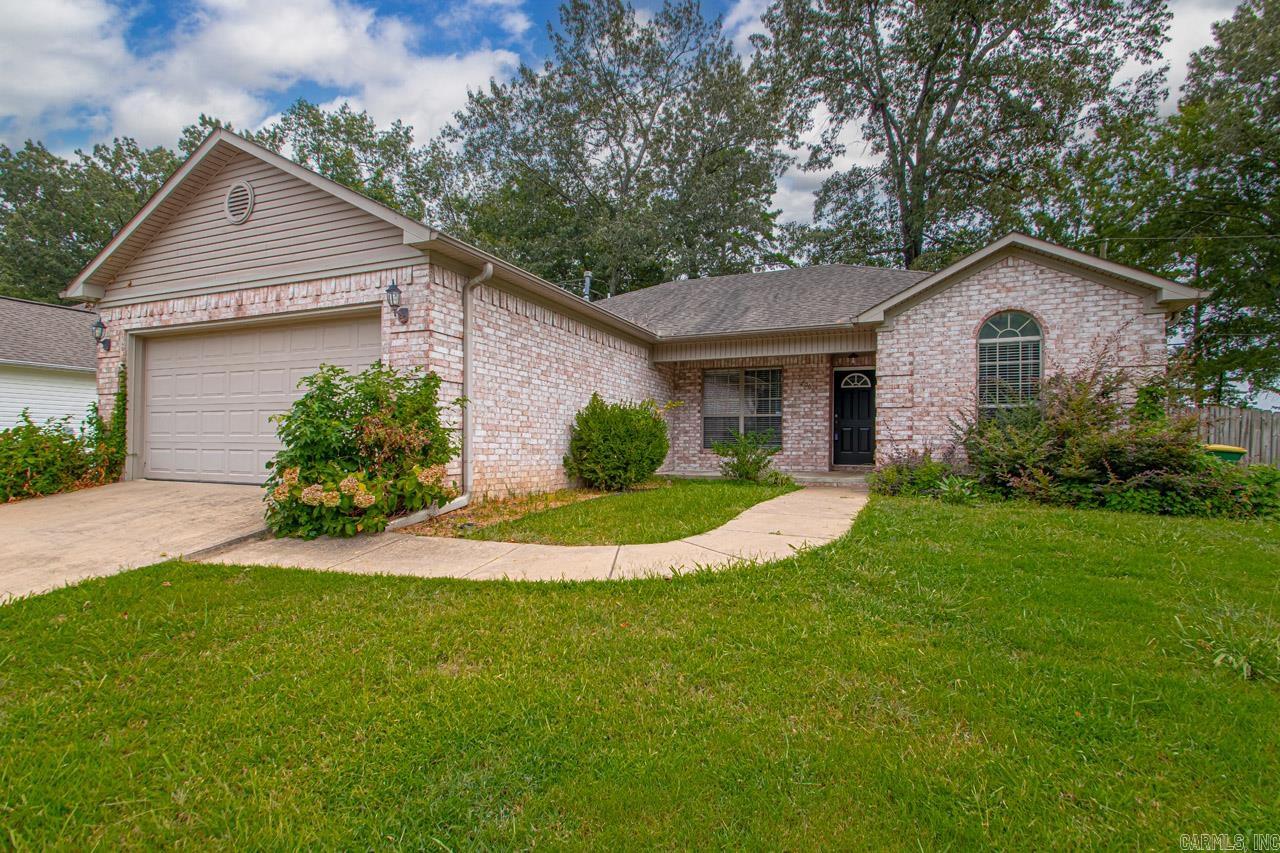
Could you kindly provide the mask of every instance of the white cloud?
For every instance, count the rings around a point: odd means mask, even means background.
[[[103,0],[28,1],[15,16],[24,25],[4,28],[0,49],[0,121],[9,116],[12,125],[38,131],[77,125],[98,135],[127,134],[146,144],[172,144],[181,128],[204,112],[246,127],[258,127],[279,109],[281,96],[297,85],[311,84],[337,91],[340,97],[366,109],[383,125],[399,118],[413,125],[419,140],[433,135],[465,101],[467,89],[510,74],[519,61],[516,53],[483,45],[464,53],[426,54],[418,47],[426,34],[402,19],[378,15],[370,8],[348,0],[201,0],[179,26],[164,49],[147,57],[131,55],[124,44],[122,15]],[[498,24],[509,32],[524,32],[518,0],[487,0]],[[18,74],[26,58],[6,48],[21,48],[24,43],[41,45],[30,53],[37,61],[49,53],[40,75]],[[2,6],[24,0],[0,0]]]
[[[437,27],[456,36],[466,36],[474,34],[485,21],[495,21],[510,38],[521,38],[533,25],[533,21],[521,10],[522,0],[463,0],[447,7],[435,20]]]
[[[724,19],[723,28],[740,54],[748,56],[753,50],[750,40],[751,35],[765,33],[765,28],[761,19],[769,5],[769,0],[736,0]]]
[[[77,121],[68,114],[78,106],[105,96],[129,76],[129,56],[123,36],[125,22],[118,11],[103,0],[0,0],[0,121],[11,123],[10,136],[18,138],[47,129],[61,130]]]

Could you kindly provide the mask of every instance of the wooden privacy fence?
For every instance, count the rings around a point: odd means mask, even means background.
[[[1241,409],[1222,406],[1209,406],[1199,411],[1201,433],[1207,443],[1238,446],[1247,449],[1246,463],[1280,464],[1280,412],[1267,411],[1256,409]]]

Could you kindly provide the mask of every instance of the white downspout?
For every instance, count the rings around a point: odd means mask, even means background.
[[[387,528],[393,530],[465,507],[470,503],[472,495],[473,474],[472,383],[472,357],[473,291],[476,286],[490,279],[493,274],[493,264],[486,261],[480,273],[467,281],[462,288],[462,396],[464,400],[462,411],[462,438],[461,453],[462,493],[451,502],[438,508],[430,508],[392,522]]]

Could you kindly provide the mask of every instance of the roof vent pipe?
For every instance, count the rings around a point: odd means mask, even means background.
[[[588,270],[584,272],[583,287],[583,298],[589,302],[591,299],[591,294],[592,272]]]

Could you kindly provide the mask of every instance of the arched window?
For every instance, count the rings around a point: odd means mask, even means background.
[[[1042,332],[1035,319],[1024,312],[1008,311],[994,315],[983,324],[978,334],[978,395],[980,407],[987,410],[1015,407],[1033,402],[1038,394],[1042,367]]]

